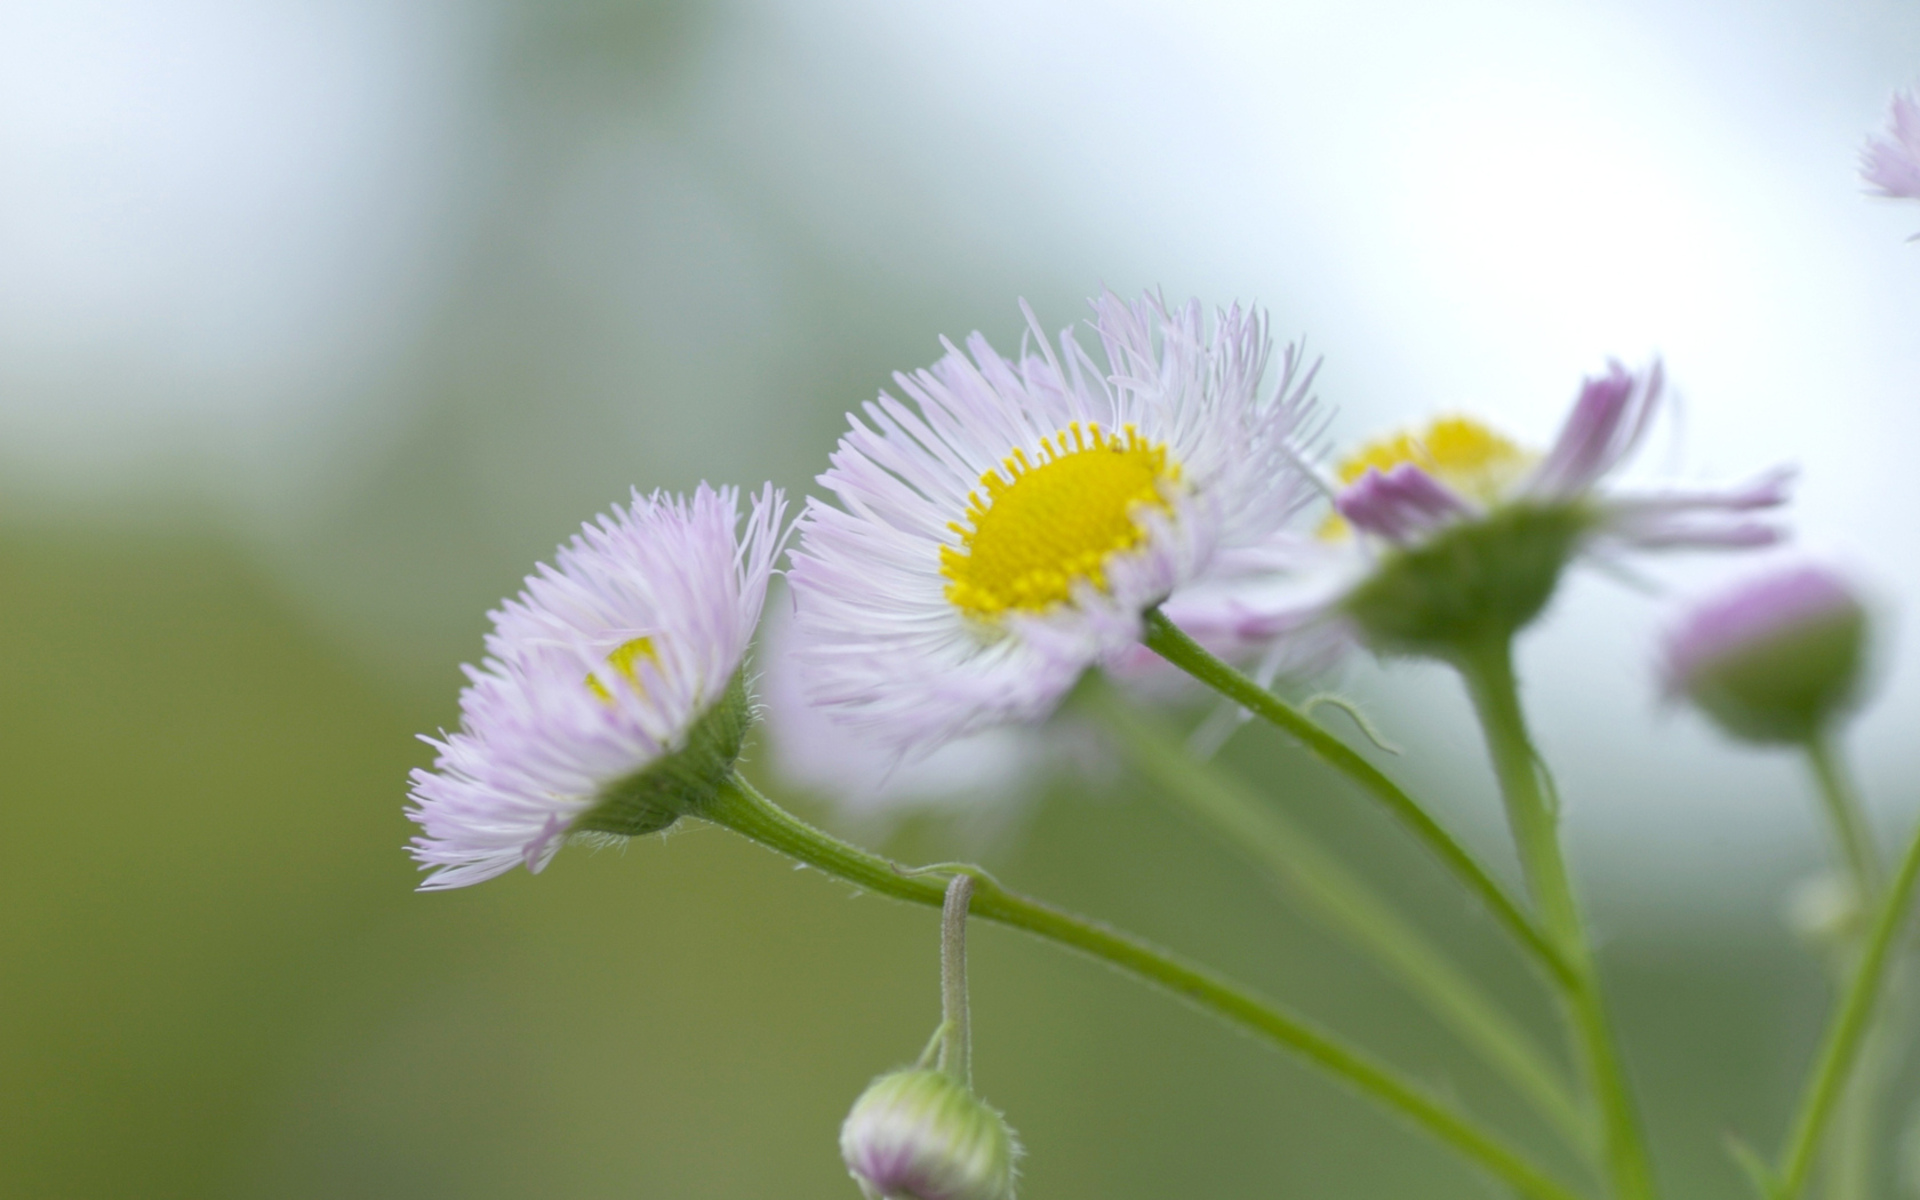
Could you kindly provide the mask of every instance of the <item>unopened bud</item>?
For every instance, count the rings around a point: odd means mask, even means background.
[[[1815,567],[1801,567],[1754,579],[1697,607],[1666,637],[1663,670],[1668,695],[1687,697],[1727,732],[1745,740],[1766,743],[1806,742],[1857,700],[1866,660],[1867,611],[1851,587],[1834,573]]]
[[[1014,1164],[1020,1149],[1001,1115],[976,1097],[964,1084],[943,1070],[911,1068],[880,1076],[855,1103],[841,1131],[841,1150],[847,1166],[869,1200],[1013,1200]]]

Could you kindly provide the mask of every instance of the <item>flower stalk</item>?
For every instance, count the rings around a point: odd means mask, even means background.
[[[975,881],[969,874],[955,874],[948,883],[943,903],[941,972],[943,1021],[937,1067],[968,1087],[972,1086],[970,1027],[966,950],[966,929]]]
[[[1552,978],[1564,985],[1573,982],[1573,971],[1558,947],[1488,871],[1408,793],[1356,751],[1306,715],[1207,651],[1157,609],[1145,616],[1145,645],[1203,684],[1288,733],[1321,760],[1350,779],[1381,804],[1469,889],[1487,910]]]
[[[1119,750],[1175,805],[1192,815],[1264,869],[1287,896],[1346,937],[1534,1106],[1545,1122],[1569,1144],[1585,1154],[1597,1148],[1591,1122],[1558,1067],[1529,1034],[1474,981],[1372,887],[1285,815],[1217,766],[1194,758],[1162,724],[1127,702],[1115,689],[1095,680],[1077,694],[1107,722]]]
[[[1234,982],[1131,935],[1007,890],[982,874],[975,877],[971,913],[1071,948],[1166,990],[1299,1057],[1404,1118],[1531,1200],[1578,1200],[1578,1194],[1439,1097]],[[834,838],[790,815],[736,774],[701,815],[785,855],[872,892],[926,905],[946,907],[947,885]]]
[[[1558,817],[1543,764],[1531,740],[1519,698],[1508,637],[1499,637],[1459,653],[1454,662],[1465,680],[1485,736],[1523,868],[1546,929],[1574,974],[1562,995],[1602,1123],[1608,1178],[1618,1200],[1646,1200],[1655,1194],[1654,1181],[1634,1103],[1607,1016],[1596,969],[1559,838]]]
[[[1804,1189],[1825,1131],[1857,1062],[1887,976],[1900,929],[1920,877],[1920,829],[1910,841],[1892,885],[1881,901],[1844,1001],[1827,1034],[1780,1158],[1776,1200],[1795,1200]]]

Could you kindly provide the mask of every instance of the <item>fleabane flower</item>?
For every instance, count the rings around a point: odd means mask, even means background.
[[[1823,567],[1803,565],[1775,571],[1743,582],[1690,608],[1668,633],[1663,643],[1660,674],[1668,698],[1688,698],[1726,732],[1740,739],[1762,743],[1806,743],[1856,704],[1867,670],[1868,611],[1855,588],[1839,574]]]
[[[1539,615],[1567,562],[1578,553],[1610,561],[1639,550],[1760,546],[1778,540],[1780,528],[1754,514],[1785,503],[1792,472],[1779,468],[1731,486],[1631,488],[1605,486],[1643,441],[1662,399],[1664,371],[1658,361],[1635,373],[1614,362],[1604,375],[1587,380],[1557,437],[1544,454],[1528,450],[1469,417],[1454,416],[1362,447],[1340,463],[1331,487],[1335,513],[1321,529],[1326,540],[1353,542],[1359,552],[1331,605],[1379,649],[1446,656],[1470,642],[1510,635]]]
[[[410,852],[433,872],[422,888],[442,889],[482,882],[520,865],[539,872],[569,834],[635,835],[664,829],[711,798],[737,758],[750,718],[741,670],[782,538],[783,497],[769,486],[753,499],[742,530],[737,489],[702,486],[688,500],[655,492],[590,522],[495,613],[482,666],[464,668],[471,682],[460,694],[461,729],[424,740],[439,751],[433,769],[413,771],[409,817],[423,827]]]
[[[1890,127],[1886,138],[1870,138],[1860,155],[1860,169],[1862,177],[1877,188],[1879,195],[1893,198],[1920,199],[1920,104],[1911,93],[1895,93],[1890,105]]]
[[[1100,370],[1068,331],[1055,354],[1042,335],[1018,361],[1002,358],[978,333],[927,370],[895,376],[906,401],[883,394],[855,417],[820,479],[840,505],[809,501],[791,571],[813,702],[898,750],[926,748],[999,723],[1035,721],[1051,711],[1083,671],[1137,644],[1144,612],[1207,579],[1216,566],[1268,545],[1309,495],[1287,445],[1309,413],[1309,378],[1290,347],[1281,357],[1276,384],[1263,386],[1272,348],[1263,317],[1234,309],[1217,314],[1210,333],[1198,302],[1174,311],[1152,296],[1130,304],[1109,293],[1093,303],[1107,367]]]

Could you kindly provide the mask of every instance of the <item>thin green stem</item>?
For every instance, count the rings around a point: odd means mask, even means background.
[[[1459,657],[1455,664],[1465,680],[1481,723],[1529,887],[1547,930],[1574,969],[1574,979],[1564,996],[1588,1081],[1600,1113],[1608,1175],[1618,1200],[1645,1200],[1654,1194],[1653,1177],[1633,1101],[1606,1014],[1597,973],[1562,850],[1545,770],[1528,732],[1512,664],[1510,639],[1502,637]]]
[[[958,874],[951,878],[944,893],[942,927],[942,986],[943,1034],[938,1066],[970,1088],[972,1082],[966,946],[966,929],[975,881],[970,875]]]
[[[1920,875],[1920,830],[1915,830],[1890,890],[1882,899],[1842,1007],[1828,1031],[1780,1160],[1779,1200],[1793,1200],[1803,1188],[1821,1143],[1822,1134],[1858,1057],[1858,1051],[1872,1023],[1873,1014],[1904,917]]]
[[[1524,1195],[1539,1200],[1577,1200],[1577,1194],[1433,1094],[1227,979],[1120,931],[1004,889],[986,877],[977,875],[972,915],[1016,928],[1081,952],[1164,989],[1301,1058],[1406,1119]],[[737,776],[724,787],[701,815],[793,858],[873,892],[937,907],[946,899],[943,881],[907,872],[885,859],[835,839],[790,815]]]
[[[1558,1069],[1527,1032],[1417,927],[1405,919],[1377,892],[1271,803],[1264,802],[1238,779],[1213,764],[1194,759],[1171,732],[1103,683],[1083,683],[1080,696],[1106,721],[1123,753],[1169,800],[1222,836],[1225,842],[1260,865],[1291,899],[1350,939],[1521,1094],[1559,1135],[1583,1153],[1596,1149],[1591,1123]]]
[[[1835,839],[1846,862],[1862,905],[1872,905],[1881,887],[1881,867],[1862,805],[1843,768],[1830,734],[1823,732],[1807,741],[1806,754]]]
[[[1353,749],[1308,717],[1207,651],[1156,609],[1146,615],[1144,644],[1205,685],[1293,736],[1317,757],[1353,781],[1379,802],[1467,886],[1486,908],[1554,978],[1564,985],[1572,981],[1572,972],[1557,948],[1492,875],[1405,791]]]

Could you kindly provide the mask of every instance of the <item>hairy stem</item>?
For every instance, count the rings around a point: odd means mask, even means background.
[[[1210,688],[1291,735],[1316,756],[1355,783],[1379,802],[1461,881],[1549,974],[1565,985],[1574,975],[1557,948],[1492,875],[1406,792],[1354,750],[1307,716],[1205,650],[1156,609],[1147,615],[1145,645]]]
[[[1591,1124],[1557,1067],[1531,1036],[1419,929],[1277,807],[1252,793],[1241,781],[1215,765],[1193,758],[1172,733],[1105,684],[1082,684],[1081,697],[1105,719],[1124,755],[1172,802],[1222,836],[1226,843],[1261,866],[1290,899],[1349,939],[1532,1104],[1541,1117],[1571,1145],[1584,1153],[1596,1148]]]
[[[1850,784],[1830,735],[1824,732],[1809,740],[1806,747],[1807,758],[1836,842],[1847,865],[1850,876],[1861,904],[1872,905],[1881,885],[1881,866],[1860,800]]]
[[[957,874],[949,881],[944,896],[942,926],[942,985],[943,1035],[938,1066],[970,1088],[972,1081],[966,946],[966,929],[975,881],[970,875]]]
[[[1576,1194],[1438,1097],[1237,984],[1133,936],[1007,890],[977,874],[972,914],[1074,949],[1164,989],[1305,1060],[1406,1119],[1525,1196],[1541,1200],[1578,1200]],[[868,890],[933,907],[945,904],[946,884],[938,879],[905,871],[892,862],[831,837],[785,812],[738,776],[723,787],[702,815],[777,851]]]
[[[1459,657],[1456,664],[1467,684],[1484,733],[1528,883],[1547,931],[1575,972],[1563,995],[1590,1087],[1600,1113],[1609,1179],[1618,1200],[1646,1200],[1654,1194],[1653,1178],[1637,1116],[1605,1010],[1597,973],[1559,839],[1558,822],[1541,761],[1528,732],[1512,664],[1510,638],[1502,637]]]
[[[1778,1194],[1781,1200],[1793,1200],[1804,1188],[1826,1127],[1859,1056],[1859,1050],[1868,1033],[1904,917],[1920,875],[1920,830],[1915,830],[1891,888],[1881,900],[1843,1004],[1830,1025],[1780,1159]]]

